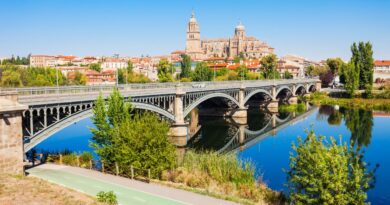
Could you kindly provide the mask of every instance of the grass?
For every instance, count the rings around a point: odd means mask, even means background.
[[[295,112],[302,113],[306,111],[306,105],[304,103],[300,103],[298,104],[282,105],[280,105],[278,109],[279,109],[279,112]]]
[[[103,204],[98,202],[93,198],[89,196],[79,192],[74,191],[64,187],[50,183],[46,181],[32,177],[26,177],[22,175],[18,175],[0,174],[0,204],[8,205],[29,204],[52,205],[50,204],[63,205],[81,205],[88,204],[86,205]]]
[[[358,98],[332,98],[325,94],[326,93],[316,92],[311,95],[308,99],[311,102],[318,105],[320,104],[333,105],[338,105],[344,107],[360,109],[371,110],[386,111],[390,111],[390,99],[384,99],[374,98],[370,99]]]
[[[280,204],[278,203],[284,200],[280,193],[275,192],[266,187],[266,185],[256,180],[254,166],[249,162],[243,162],[237,159],[236,155],[232,154],[225,154],[221,155],[214,152],[200,152],[188,151],[179,167],[173,170],[163,172],[160,178],[164,181],[163,183],[170,186],[209,195],[215,197],[233,201],[245,204]]]

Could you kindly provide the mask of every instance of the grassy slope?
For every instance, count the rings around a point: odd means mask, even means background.
[[[0,174],[0,204],[9,205],[17,205],[22,204],[27,205],[32,204],[47,205],[51,204],[62,205],[88,205],[101,204],[91,197],[79,192],[71,190],[61,186],[50,183],[49,182],[32,177],[27,177],[19,175],[12,175]]]

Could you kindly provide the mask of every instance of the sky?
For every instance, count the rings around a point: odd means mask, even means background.
[[[247,35],[256,37],[274,47],[277,55],[293,54],[303,56],[313,60],[320,60],[332,57],[340,57],[346,60],[350,59],[350,47],[353,42],[362,41],[370,41],[373,45],[375,59],[390,59],[390,0],[164,0],[1,0],[0,7],[0,57],[6,57],[14,55],[40,54],[90,56],[88,55],[109,56],[116,54],[124,56],[159,55],[168,54],[175,50],[185,50],[186,25],[193,9],[200,25],[202,38],[216,38],[233,36],[235,26],[241,21],[245,25]]]

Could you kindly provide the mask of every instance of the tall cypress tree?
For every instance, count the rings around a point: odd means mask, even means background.
[[[359,46],[355,43],[353,44],[351,48],[352,54],[351,62],[355,67],[355,68],[359,73],[359,89],[363,89],[366,91],[366,95],[369,96],[371,95],[372,86],[373,82],[373,74],[374,62],[373,55],[372,46],[370,42],[359,42]]]
[[[183,78],[187,78],[191,76],[191,60],[190,56],[189,56],[185,54],[183,54],[182,56],[181,54],[182,59],[181,64],[181,72],[180,77]]]

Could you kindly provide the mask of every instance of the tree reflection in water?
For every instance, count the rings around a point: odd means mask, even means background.
[[[349,139],[350,141],[349,150],[348,150],[350,158],[348,163],[349,169],[352,175],[359,176],[360,180],[355,181],[355,185],[358,186],[359,190],[365,193],[370,189],[374,187],[376,181],[375,174],[380,164],[376,164],[376,166],[370,166],[370,164],[365,162],[364,157],[364,151],[363,147],[367,148],[371,141],[372,133],[372,128],[374,124],[373,119],[373,112],[368,110],[346,108],[342,107],[339,110],[338,107],[333,106],[323,105],[319,109],[317,120],[327,121],[329,125],[340,126],[343,120],[344,120],[345,125],[349,130],[351,134]],[[356,174],[356,170],[360,170],[362,171]],[[353,178],[353,180],[359,178]],[[357,195],[353,197],[358,197]]]
[[[324,105],[319,108],[318,116],[317,114],[317,119],[322,120],[326,120],[329,125],[336,125],[336,126],[340,125],[343,119],[347,128],[351,131],[350,141],[351,145],[359,149],[360,150],[363,146],[367,147],[371,142],[373,122],[373,113],[374,112],[360,109],[354,109],[341,107],[340,109],[335,109],[335,106]]]

